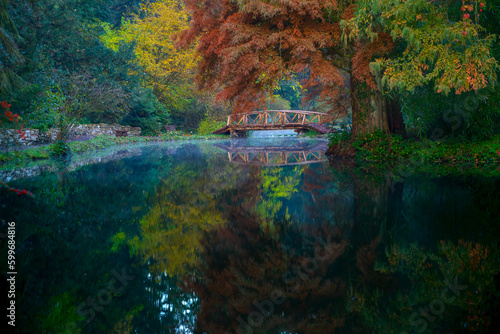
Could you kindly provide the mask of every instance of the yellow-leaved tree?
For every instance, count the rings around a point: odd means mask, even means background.
[[[135,62],[140,65],[147,75],[145,85],[152,88],[154,93],[160,101],[175,108],[185,100],[194,91],[193,80],[197,59],[194,46],[188,49],[177,49],[174,45],[175,34],[186,29],[188,25],[188,14],[185,10],[181,0],[162,0],[157,2],[143,5],[139,14],[134,16],[129,20],[124,20],[119,29],[113,29],[108,23],[100,23],[105,32],[101,37],[101,41],[107,47],[117,52],[121,43],[135,44]]]

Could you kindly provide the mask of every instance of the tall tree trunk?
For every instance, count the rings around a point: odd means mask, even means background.
[[[351,76],[350,81],[350,93],[352,120],[352,132],[353,138],[379,130],[388,133],[392,133],[399,134],[406,138],[406,131],[400,105],[397,98],[392,98],[384,97],[380,90],[374,90],[358,82]],[[332,157],[354,158],[356,152],[352,146],[337,145],[331,145],[325,154]]]
[[[386,100],[388,118],[389,128],[390,133],[394,134],[398,134],[404,137],[407,137],[407,134],[402,113],[401,110],[401,106],[399,102],[399,96],[393,97],[387,97]]]
[[[364,118],[362,114],[362,108],[360,103],[359,94],[358,88],[355,81],[351,75],[350,82],[350,91],[351,103],[352,125],[352,133],[354,137],[356,137],[364,132]]]
[[[405,136],[406,133],[400,106],[397,99],[391,99],[384,97],[381,91],[377,89],[373,89],[363,84],[361,84],[351,77],[350,85],[352,116],[352,132],[355,137],[364,134],[379,130],[388,133],[397,133]]]

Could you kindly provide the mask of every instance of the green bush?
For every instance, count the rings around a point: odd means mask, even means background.
[[[43,132],[55,126],[55,122],[57,115],[57,111],[62,102],[60,94],[56,93],[49,87],[47,90],[40,94],[32,101],[33,105],[23,115],[23,119],[27,128],[31,128],[38,129]]]
[[[328,134],[329,145],[332,146],[338,145],[343,144],[341,145],[348,144],[351,140],[351,132],[346,130],[342,131],[332,132]]]
[[[201,135],[206,135],[210,134],[216,130],[226,126],[226,122],[222,121],[218,121],[214,119],[210,119],[209,118],[202,120],[199,125],[197,132]]]
[[[448,140],[444,142],[429,139],[419,140],[410,139],[404,140],[399,135],[392,135],[379,131],[352,138],[350,131],[333,133],[329,136],[331,152],[340,152],[349,150],[354,153],[349,157],[355,158],[356,162],[362,165],[396,165],[400,164],[407,165],[418,165],[422,167],[429,165],[435,165],[490,166],[497,166],[500,162],[500,135],[495,135],[487,140],[479,141]]]
[[[498,131],[500,119],[500,109],[497,104],[500,100],[500,88],[492,87],[475,92],[467,92],[459,95],[453,94],[446,96],[437,93],[428,87],[421,87],[411,94],[402,97],[403,112],[407,128],[410,134],[429,139],[443,141],[449,138],[455,138],[475,140],[484,140],[489,138]]]
[[[170,124],[170,110],[162,103],[158,99],[149,88],[135,87],[130,93],[129,103],[130,105],[130,112],[119,122],[124,125],[129,125],[135,127],[140,127],[143,135],[156,135],[162,131],[164,124]]]
[[[70,147],[63,141],[59,140],[61,141],[56,141],[55,143],[51,145],[49,153],[51,157],[52,156],[55,157],[64,156],[68,155],[71,151]]]

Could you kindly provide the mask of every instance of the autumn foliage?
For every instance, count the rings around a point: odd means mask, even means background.
[[[18,133],[20,138],[25,139],[25,133],[23,130],[24,126],[23,124],[19,125],[20,118],[18,114],[13,114],[11,110],[10,111],[11,104],[3,100],[0,104],[0,108],[3,109],[0,115],[0,128],[5,126],[10,127],[14,127]],[[8,184],[0,180],[0,187],[4,187],[10,191],[14,192],[19,196],[27,195],[32,197],[33,193],[27,190],[23,189],[19,189],[8,186]]]
[[[349,61],[344,58],[345,51],[341,39],[341,31],[338,18],[342,16],[347,7],[340,2],[332,1],[297,0],[277,3],[266,1],[239,1],[187,0],[186,4],[192,15],[191,27],[180,36],[181,44],[185,46],[199,39],[198,52],[202,58],[199,69],[199,82],[201,86],[209,88],[221,85],[223,89],[217,98],[235,101],[235,108],[237,112],[247,111],[264,104],[266,93],[270,93],[280,79],[285,78],[292,73],[308,73],[303,83],[309,98],[318,97],[332,106],[347,108],[346,104],[338,104],[339,100],[346,96],[345,84],[348,80]]]
[[[495,36],[487,34],[481,25],[484,2],[470,1],[426,1],[416,0],[406,1],[358,0],[354,17],[342,23],[346,39],[375,41],[381,30],[387,33],[400,46],[400,51],[390,57],[377,57],[372,60],[372,70],[382,73],[384,88],[411,91],[420,86],[431,84],[438,93],[448,93],[452,91],[457,94],[469,91],[482,89],[495,82],[498,65],[490,50]]]
[[[104,45],[117,52],[122,43],[135,44],[135,61],[147,75],[146,86],[151,87],[160,101],[175,103],[173,100],[181,98],[173,91],[172,86],[181,86],[192,79],[192,73],[197,61],[193,47],[182,50],[175,48],[173,38],[174,34],[187,28],[188,15],[179,0],[163,0],[141,6],[140,14],[134,15],[130,21],[124,21],[119,29],[112,29],[111,24],[101,23],[105,33],[100,38]]]
[[[186,7],[192,16],[189,29],[180,34],[179,44],[186,47],[198,41],[197,51],[201,58],[197,80],[203,88],[222,88],[217,98],[235,101],[235,112],[243,112],[264,106],[265,97],[270,95],[281,79],[295,73],[302,74],[306,100],[315,99],[322,108],[338,114],[352,113],[353,135],[379,130],[406,135],[398,97],[403,94],[414,92],[417,87],[427,86],[439,93],[477,91],[495,82],[498,65],[491,53],[492,37],[480,26],[485,3],[416,0],[406,1],[332,1],[293,0],[288,1],[244,0],[239,1],[187,0]]]

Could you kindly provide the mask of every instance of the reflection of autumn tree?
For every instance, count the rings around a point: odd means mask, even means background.
[[[159,190],[155,195],[156,203],[147,215],[140,222],[142,230],[142,240],[134,239],[133,244],[139,254],[146,259],[153,259],[159,267],[160,271],[165,270],[171,275],[182,274],[186,266],[196,265],[197,259],[196,246],[202,234],[220,225],[224,224],[224,220],[215,208],[216,200],[201,196],[193,199],[203,206],[191,206],[184,203],[175,204],[169,198],[168,188]]]
[[[342,264],[341,258],[346,250],[347,242],[341,239],[338,228],[327,225],[314,236],[305,236],[293,225],[276,224],[277,230],[263,229],[259,221],[241,213],[233,212],[228,219],[231,223],[210,233],[203,239],[204,261],[202,268],[203,279],[187,280],[186,284],[191,285],[200,300],[201,309],[198,315],[197,328],[199,332],[215,333],[245,331],[244,326],[257,327],[258,320],[253,312],[259,312],[259,305],[267,300],[267,311],[261,312],[263,320],[253,332],[279,331],[315,333],[326,333],[344,325],[344,307],[345,284],[339,268]],[[280,303],[273,303],[272,312],[268,301],[279,299]]]
[[[303,192],[309,196],[304,199],[308,216],[308,220],[312,222],[316,221],[318,216],[323,217],[325,213],[329,213],[330,223],[334,224],[339,227],[343,226],[352,225],[353,205],[352,184],[346,180],[336,177],[328,166],[323,164],[308,165],[304,170],[303,184],[302,187]],[[309,228],[314,228],[314,224],[310,224]]]
[[[372,174],[360,174],[357,170],[349,171],[336,166],[335,172],[339,179],[350,177],[354,186],[354,221],[351,240],[356,250],[356,266],[361,275],[359,281],[351,281],[348,308],[361,317],[363,325],[375,333],[426,332],[442,333],[447,332],[477,331],[486,332],[495,312],[495,287],[494,278],[500,271],[497,247],[492,243],[480,243],[469,241],[442,241],[436,245],[437,236],[451,240],[460,235],[466,235],[474,240],[478,231],[473,234],[469,219],[456,216],[486,217],[488,222],[495,204],[489,203],[486,215],[476,210],[468,213],[464,208],[470,205],[462,197],[466,188],[453,186],[448,183],[414,181],[398,182]],[[462,203],[463,207],[451,209],[457,203]],[[443,217],[443,207],[447,208],[447,217]],[[485,229],[490,225],[483,223]]]
[[[142,218],[140,222],[142,233],[142,238],[135,237],[131,242],[133,249],[147,262],[152,261],[153,265],[152,272],[159,273],[166,271],[170,275],[183,275],[187,267],[193,267],[198,261],[197,251],[199,240],[204,233],[224,224],[224,219],[217,209],[217,203],[213,193],[203,192],[204,184],[203,174],[197,173],[193,170],[187,170],[183,163],[175,168],[171,176],[165,179],[157,188],[155,193],[150,198],[152,205],[147,215]]]
[[[135,253],[141,257],[145,263],[150,263],[151,273],[159,274],[165,272],[171,276],[183,276],[188,270],[197,267],[199,260],[199,242],[203,234],[213,230],[225,224],[225,218],[222,213],[223,203],[219,197],[245,186],[247,179],[252,178],[246,170],[216,159],[197,164],[183,162],[172,169],[168,176],[164,178],[153,194],[149,196],[150,210],[140,221],[141,231],[141,237],[136,237],[130,241],[130,245]],[[187,145],[188,154],[199,154],[198,150]],[[243,199],[248,202],[252,200],[248,193]]]

